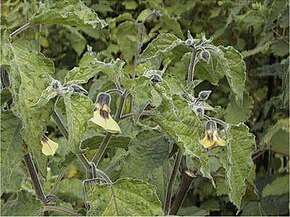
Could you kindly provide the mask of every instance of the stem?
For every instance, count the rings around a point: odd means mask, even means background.
[[[187,172],[189,171],[185,171],[182,175],[182,179],[181,186],[174,201],[169,213],[171,215],[177,215],[179,209],[183,203],[184,200],[186,195],[190,188],[190,187],[194,180],[194,176],[189,173]]]
[[[95,163],[95,164],[97,168],[105,152],[110,141],[112,137],[112,134],[108,132],[102,141],[102,142],[98,150],[94,156],[91,161]],[[115,121],[118,123],[121,119],[122,112],[124,105],[125,100],[127,95],[127,91],[125,91],[122,95],[120,101],[120,103],[117,109],[115,116]]]
[[[52,114],[53,118],[55,121],[60,130],[65,138],[68,139],[69,134],[68,133],[67,127],[65,125],[63,121],[55,109],[53,109],[53,113]],[[81,162],[83,163],[84,167],[88,170],[90,170],[91,167],[89,161],[86,157],[86,156],[82,154],[80,155],[76,155]]]
[[[127,113],[129,114],[122,115],[120,118],[120,120],[123,120],[128,118],[132,118],[133,117],[133,113]],[[153,112],[149,110],[144,110],[141,114],[141,116],[151,116],[149,115]]]
[[[30,27],[30,23],[29,22],[25,24],[20,27],[10,34],[10,36],[11,38],[16,36],[27,29],[28,28]]]
[[[197,54],[196,49],[194,46],[192,52],[192,56],[189,66],[188,71],[188,75],[187,80],[188,84],[191,84],[193,80],[194,76],[195,67],[196,63],[196,56]]]
[[[68,209],[68,208],[53,206],[45,206],[44,209],[44,211],[58,211],[69,214],[73,216],[83,216],[83,215],[79,213],[74,210]]]
[[[164,214],[167,215],[169,214],[169,210],[171,205],[171,198],[173,190],[174,183],[177,175],[178,169],[180,165],[183,153],[181,149],[179,149],[175,160],[174,165],[169,182],[167,188],[166,197],[164,207]]]
[[[47,203],[47,199],[44,193],[39,177],[37,172],[36,169],[34,162],[30,153],[26,154],[24,156],[25,163],[29,173],[32,180],[35,191],[39,199],[46,205]]]

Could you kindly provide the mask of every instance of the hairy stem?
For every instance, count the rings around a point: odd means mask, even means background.
[[[183,153],[181,149],[179,149],[177,153],[177,155],[175,159],[174,165],[170,178],[167,188],[166,197],[164,207],[164,214],[167,215],[169,214],[169,210],[171,205],[171,200],[173,189],[174,183],[177,175],[178,169],[180,165]]]
[[[194,76],[195,67],[196,63],[196,54],[197,56],[196,48],[193,47],[191,60],[189,66],[188,70],[187,83],[190,84],[192,83]]]
[[[12,38],[16,36],[27,29],[28,28],[30,27],[30,23],[29,22],[25,24],[20,27],[10,34],[11,39]]]
[[[96,153],[92,159],[92,162],[94,162],[97,168],[105,152],[110,141],[112,137],[112,134],[108,132],[102,141],[102,142]],[[121,96],[119,105],[116,112],[115,117],[115,121],[118,123],[120,121],[124,105],[125,100],[127,95],[127,91],[125,91]]]
[[[24,160],[29,173],[32,180],[32,181],[36,194],[41,201],[45,204],[47,204],[47,200],[45,195],[39,178],[34,162],[30,153],[24,155]]]
[[[44,209],[44,211],[57,211],[69,214],[73,216],[83,216],[83,215],[79,213],[74,210],[63,207],[53,206],[45,206]]]
[[[67,127],[65,125],[63,121],[55,109],[53,109],[53,113],[52,114],[53,118],[55,121],[60,130],[65,138],[68,139],[69,134],[68,133]],[[91,168],[89,160],[86,157],[86,156],[82,154],[83,155],[76,155],[78,158],[83,164],[86,169],[90,171]]]
[[[182,179],[181,186],[174,201],[169,213],[171,215],[177,215],[179,209],[182,205],[185,198],[190,187],[194,180],[194,176],[189,173],[188,174],[186,170],[182,175]]]

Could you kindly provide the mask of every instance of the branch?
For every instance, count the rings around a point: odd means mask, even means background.
[[[46,205],[47,203],[47,199],[45,195],[39,178],[34,162],[30,153],[24,155],[24,160],[29,173],[32,180],[33,185],[36,193],[39,199]]]
[[[174,201],[169,213],[171,215],[177,215],[179,209],[183,203],[184,200],[186,196],[188,191],[189,191],[190,187],[194,180],[195,175],[189,171],[187,169],[182,175],[182,179],[181,186]]]
[[[45,206],[44,209],[44,211],[58,211],[69,214],[73,216],[83,216],[83,215],[79,213],[74,210],[63,207],[53,206]]]
[[[174,164],[174,165],[170,178],[167,188],[166,197],[164,207],[164,214],[167,215],[169,214],[169,210],[171,205],[171,200],[173,189],[174,183],[177,175],[178,169],[180,165],[183,153],[181,149],[179,148]]]
[[[10,34],[10,38],[12,38],[16,36],[27,29],[28,28],[30,27],[30,23],[29,22],[25,24],[20,27]]]
[[[196,56],[197,54],[196,49],[194,46],[192,52],[192,57],[189,65],[188,72],[187,82],[188,84],[192,83],[194,76],[195,67],[196,63]]]

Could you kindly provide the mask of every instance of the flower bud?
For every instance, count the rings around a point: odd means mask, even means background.
[[[203,50],[205,51],[202,51],[201,55],[203,60],[205,60],[208,64],[211,58],[210,54],[207,50]]]
[[[108,107],[110,106],[111,96],[109,94],[102,92],[98,94],[97,98],[96,103],[100,105],[99,106],[103,107],[105,105],[109,106]]]
[[[151,77],[151,81],[154,85],[158,83],[162,83],[163,80],[162,79],[160,75],[154,74],[156,75],[152,75]]]
[[[205,91],[201,91],[198,96],[199,99],[202,100],[207,100],[209,97],[212,91],[211,90],[207,90]]]

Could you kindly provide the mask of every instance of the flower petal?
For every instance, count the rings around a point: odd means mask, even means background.
[[[209,140],[207,134],[206,134],[204,138],[200,140],[199,139],[199,143],[205,147],[205,148],[209,148],[213,146],[215,142],[214,140]]]
[[[57,143],[53,141],[48,138],[47,137],[47,141],[43,141],[43,140],[41,141],[42,145],[42,153],[46,156],[53,156],[58,148],[58,143]]]
[[[100,115],[100,109],[97,109],[94,113],[94,117],[90,119],[92,122],[103,128],[107,131],[111,133],[117,133],[121,132],[121,130],[117,122],[112,118],[110,114],[109,113],[108,119],[106,119]]]
[[[219,146],[226,146],[227,143],[224,139],[220,138],[217,134],[216,136],[216,144]]]

